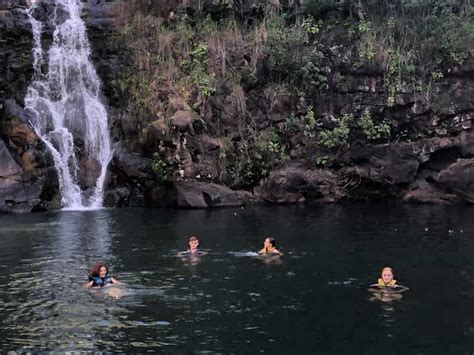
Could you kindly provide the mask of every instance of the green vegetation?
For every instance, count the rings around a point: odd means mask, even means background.
[[[256,34],[252,41],[255,47],[256,61],[262,61],[263,69],[268,70],[270,80],[274,82],[286,82],[291,93],[302,96],[313,94],[319,89],[324,88],[327,80],[326,74],[328,70],[323,63],[324,55],[321,51],[315,36],[320,30],[314,18],[308,17],[299,22],[289,26],[285,22],[283,18],[277,17],[268,17],[255,30]]]
[[[350,140],[350,138],[357,135],[357,129],[361,129],[365,138],[369,141],[377,141],[390,138],[391,128],[387,123],[376,124],[373,120],[367,108],[356,121],[353,114],[345,114],[336,120],[336,126],[331,129],[324,129],[320,131],[317,137],[319,145],[329,149],[339,148],[347,146]]]
[[[350,131],[349,125],[353,119],[353,114],[345,114],[338,120],[336,128],[330,129],[325,129],[319,132],[318,139],[318,143],[324,147],[330,149],[347,145],[349,137]]]
[[[433,97],[435,84],[449,74],[451,70],[473,56],[474,25],[472,20],[474,8],[470,0],[397,0],[393,1],[365,0],[304,0],[303,5],[277,6],[278,1],[263,5],[253,17],[245,16],[244,1],[218,0],[190,10],[181,2],[170,12],[163,13],[161,8],[137,0],[127,3],[130,7],[117,40],[126,46],[129,60],[112,84],[113,100],[127,106],[129,114],[144,122],[160,120],[166,125],[176,110],[190,110],[201,119],[201,131],[226,143],[213,156],[220,172],[218,179],[235,187],[253,187],[273,169],[292,158],[304,159],[319,167],[327,166],[332,154],[347,149],[355,139],[377,144],[394,137],[410,139],[406,126],[401,133],[391,117],[364,101],[334,109],[320,103],[336,95],[343,95],[353,89],[354,79],[350,74],[356,72],[374,80],[361,95],[381,95],[376,105],[397,106],[403,93],[418,94],[428,103]],[[161,181],[176,178],[176,166],[160,153],[150,149],[154,170]],[[167,134],[175,134],[174,140],[183,140],[171,128]],[[317,158],[307,158],[308,147],[316,149],[309,156]],[[193,159],[198,160],[195,148],[191,153]],[[165,156],[174,157],[174,151]],[[146,126],[138,128],[146,131]]]
[[[316,168],[317,167],[321,167],[322,168],[326,166],[329,161],[329,157],[327,156],[316,156],[315,161]]]
[[[189,54],[189,60],[184,60],[181,64],[181,69],[184,75],[190,80],[192,84],[196,86],[199,92],[206,97],[209,97],[216,93],[215,82],[215,74],[213,73],[209,74],[207,68],[209,61],[209,52],[207,44],[198,44]]]
[[[268,129],[259,132],[257,136],[247,139],[243,139],[233,144],[227,144],[222,153],[221,159],[224,159],[224,169],[229,175],[229,185],[236,187],[248,187],[255,186],[262,178],[266,177],[271,170],[280,164],[288,160],[287,147],[283,144],[280,136],[272,129]]]
[[[403,86],[411,85],[421,91],[428,91],[432,80],[437,80],[436,73],[440,74],[452,67],[464,63],[466,59],[473,56],[473,49],[469,44],[474,38],[474,7],[470,0],[411,0],[387,2],[382,2],[374,0],[364,0],[359,2],[341,1],[325,1],[327,7],[332,2],[335,12],[341,14],[345,11],[354,14],[358,14],[356,18],[347,18],[345,22],[350,37],[357,42],[359,60],[357,65],[362,66],[369,64],[375,65],[384,72],[387,94],[387,103],[392,106],[395,102],[395,95]],[[307,7],[310,12],[321,11],[320,6]],[[320,3],[320,1],[313,0],[308,3]],[[426,92],[428,99],[430,93]]]
[[[151,165],[153,171],[156,175],[158,180],[163,183],[167,183],[173,181],[177,174],[177,162],[171,162],[162,157],[157,151],[153,155],[153,159]]]
[[[358,125],[362,130],[364,134],[368,140],[377,140],[390,137],[391,128],[388,124],[384,123],[380,124],[375,124],[373,121],[369,111],[365,109],[358,121]]]

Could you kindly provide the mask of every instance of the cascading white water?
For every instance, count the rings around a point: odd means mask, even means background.
[[[25,108],[33,113],[32,125],[51,152],[58,174],[63,207],[70,209],[97,208],[102,205],[104,183],[108,164],[111,158],[111,151],[106,109],[100,100],[100,81],[90,58],[90,47],[87,36],[85,23],[80,16],[82,6],[80,0],[49,0],[54,6],[54,15],[48,20],[54,27],[52,43],[46,56],[42,47],[42,40],[43,23],[34,18],[35,9],[40,1],[35,0],[27,11],[32,26],[34,43],[33,54],[34,75],[25,98]],[[91,174],[92,172],[80,172],[79,159],[86,162],[82,168],[87,169],[100,163],[100,173],[95,173],[96,180],[94,186],[81,190],[79,182],[79,174]],[[47,59],[47,72],[41,71]]]

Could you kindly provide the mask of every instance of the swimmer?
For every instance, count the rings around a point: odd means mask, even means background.
[[[109,269],[106,264],[100,262],[96,262],[91,268],[88,275],[89,279],[88,283],[84,286],[87,288],[95,288],[108,287],[114,285],[118,285],[123,284],[117,280],[109,275]]]
[[[381,274],[381,278],[379,278],[377,283],[376,286],[387,287],[392,287],[396,285],[397,281],[394,279],[393,270],[391,267],[384,267],[382,270]]]
[[[401,299],[400,293],[408,290],[408,287],[397,285],[397,281],[394,279],[393,270],[391,267],[384,267],[381,272],[381,276],[376,284],[371,285],[369,289],[375,297],[370,300],[378,299],[384,302],[388,302]]]
[[[190,255],[194,256],[207,254],[198,249],[199,245],[199,239],[195,236],[191,236],[189,239],[188,243],[189,247],[187,251],[181,252],[177,255],[180,256]]]
[[[265,254],[282,255],[282,253],[277,249],[276,248],[276,242],[275,238],[271,237],[267,237],[264,242],[264,246],[263,247],[258,253],[259,254]]]

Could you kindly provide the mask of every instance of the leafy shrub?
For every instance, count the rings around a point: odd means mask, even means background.
[[[198,89],[200,93],[206,97],[212,96],[216,93],[215,80],[214,81],[215,75],[208,73],[207,66],[209,62],[209,55],[208,46],[202,43],[198,45],[190,52],[189,59],[182,62],[181,67],[183,73],[189,77],[191,81]]]
[[[153,159],[151,163],[151,168],[156,175],[159,182],[166,183],[171,182],[177,175],[177,163],[168,161],[162,157],[160,153],[156,152],[153,155]]]
[[[287,82],[293,93],[304,95],[310,94],[325,86],[327,81],[326,69],[323,65],[324,54],[319,50],[317,41],[310,39],[319,32],[319,26],[313,18],[308,18],[301,23],[297,23],[291,26],[287,26],[281,18],[276,17],[272,17],[262,22],[256,33],[254,44],[258,50],[260,59],[270,74],[269,79],[275,82]]]
[[[316,167],[325,167],[327,164],[329,160],[328,156],[316,156],[315,159],[315,163]]]
[[[362,130],[364,134],[368,140],[378,140],[383,138],[387,138],[390,136],[391,128],[388,124],[384,123],[376,125],[373,121],[370,113],[367,108],[362,114],[358,121],[358,125]]]
[[[318,143],[324,147],[330,149],[347,145],[349,137],[350,131],[349,123],[353,120],[353,114],[344,114],[339,120],[336,127],[332,129],[326,129],[319,132],[318,137]]]

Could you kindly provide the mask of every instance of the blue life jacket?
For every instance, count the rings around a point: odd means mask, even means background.
[[[93,283],[92,287],[102,287],[108,284],[112,284],[113,282],[110,275],[107,273],[104,278],[98,277],[100,276],[95,276],[89,277],[89,281],[93,281]]]

